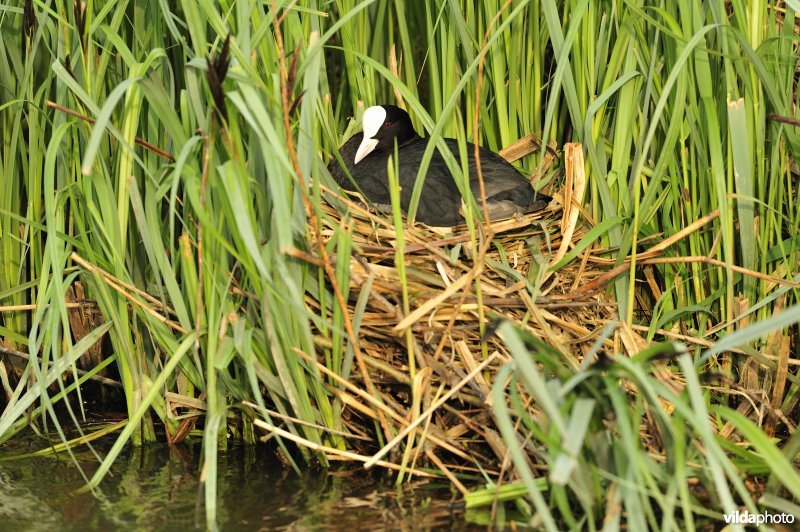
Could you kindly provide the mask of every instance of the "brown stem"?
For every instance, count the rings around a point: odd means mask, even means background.
[[[504,5],[490,23],[484,36],[478,68],[475,102],[473,131],[476,136],[474,144],[477,171],[484,217],[485,237],[478,254],[475,258],[473,267],[468,273],[467,287],[469,286],[482,270],[484,258],[492,242],[494,230],[489,217],[484,182],[480,163],[478,139],[480,108],[479,110],[480,96],[480,90],[483,74],[483,67],[487,50],[486,46],[491,29],[504,11],[510,4],[511,0],[506,0]],[[463,290],[450,318],[447,326],[443,333],[433,356],[437,361],[444,348],[447,339],[455,323],[456,317],[460,314],[460,310],[470,290]],[[480,308],[481,318],[480,323],[483,328],[482,304]]]
[[[119,381],[96,375],[91,375],[89,379],[111,387],[121,388],[124,386]],[[22,352],[0,345],[0,354],[5,354],[26,360],[30,360],[31,356],[27,353]],[[77,375],[82,376],[88,372],[80,369],[76,369]],[[50,368],[55,363],[51,361],[47,364]],[[41,360],[37,359],[41,364]]]
[[[139,137],[135,137],[135,143],[163,158],[169,162],[174,162],[174,158],[171,154]],[[53,108],[71,116],[81,119],[91,124],[95,124],[95,119],[71,109],[62,106],[54,102],[47,100],[47,106]]]
[[[361,349],[358,337],[355,333],[346,302],[341,291],[326,248],[323,241],[321,223],[317,216],[309,199],[308,190],[301,171],[292,134],[289,111],[291,106],[288,83],[288,73],[286,65],[284,43],[280,27],[283,17],[276,18],[275,29],[275,35],[278,51],[283,123],[285,130],[288,151],[301,193],[304,206],[314,232],[314,237],[323,266],[334,293],[337,303],[341,308],[345,330],[350,338],[362,378],[371,395],[377,396],[375,388],[368,373]],[[378,411],[380,422],[388,436],[391,432],[390,427],[382,413]],[[272,9],[277,17],[276,1],[272,0]]]
[[[771,120],[777,122],[784,123],[798,127],[800,127],[800,119],[794,118],[776,114],[777,113],[772,113],[767,117]]]
[[[492,228],[490,224],[485,188],[480,160],[478,139],[479,131],[480,107],[481,100],[480,93],[483,77],[483,73],[488,41],[492,29],[502,14],[510,5],[511,0],[507,0],[501,8],[490,22],[484,35],[483,41],[481,46],[475,93],[474,121],[473,126],[474,144],[474,153],[476,161],[476,167],[480,190],[482,206],[484,215],[484,221],[487,233],[487,239],[490,240],[493,235]]]
[[[196,300],[196,309],[195,330],[194,349],[196,360],[199,360],[200,342],[200,332],[202,321],[203,289],[203,282],[204,278],[203,269],[203,226],[202,222],[197,222],[197,254],[198,284]],[[211,147],[209,134],[205,133],[204,138],[203,169],[202,171],[200,195],[200,205],[201,211],[205,211],[205,204],[207,183],[210,161],[210,155]],[[213,129],[213,118],[211,126]]]

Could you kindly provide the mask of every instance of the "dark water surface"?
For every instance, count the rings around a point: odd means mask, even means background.
[[[73,494],[86,483],[67,453],[45,457],[33,457],[8,461],[8,457],[32,452],[46,446],[41,438],[33,437],[0,445],[0,531],[131,530],[185,531],[205,528],[205,510],[199,482],[199,445],[183,445],[171,449],[165,445],[153,445],[138,449],[127,446],[95,494]],[[460,530],[468,527],[459,500],[446,483],[414,483],[398,491],[389,477],[362,471],[308,472],[300,476],[280,463],[274,452],[261,445],[256,447],[240,447],[220,453],[218,467],[218,524],[221,530]],[[91,477],[98,465],[98,459],[85,446],[74,451],[87,477]],[[111,440],[93,446],[102,457],[110,447]]]

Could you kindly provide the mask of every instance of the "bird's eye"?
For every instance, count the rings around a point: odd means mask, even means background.
[[[384,123],[384,128],[388,128],[391,127],[392,123],[388,121]]]

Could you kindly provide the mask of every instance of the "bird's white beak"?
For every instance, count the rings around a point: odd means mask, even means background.
[[[355,155],[354,164],[358,164],[361,160],[374,150],[378,143],[378,139],[367,138],[365,134],[363,139]]]
[[[363,139],[355,155],[354,164],[357,164],[374,150],[379,141],[373,137],[378,133],[386,118],[386,110],[380,106],[374,106],[365,110],[362,119]]]

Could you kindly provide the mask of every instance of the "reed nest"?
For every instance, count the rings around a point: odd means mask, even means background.
[[[495,320],[509,320],[561,351],[576,368],[607,323],[615,316],[616,306],[597,285],[608,271],[607,262],[594,267],[587,254],[555,269],[551,268],[591,229],[575,206],[584,188],[582,151],[577,144],[565,154],[578,164],[566,165],[568,193],[548,192],[555,197],[546,210],[477,227],[472,236],[467,227],[439,228],[405,224],[401,235],[385,216],[374,214],[355,198],[343,199],[345,210],[328,207],[322,235],[330,245],[336,229],[348,229],[352,234],[348,311],[358,324],[357,335],[364,372],[355,361],[349,389],[335,390],[346,407],[344,419],[354,433],[366,435],[374,422],[381,424],[385,434],[410,433],[409,424],[415,419],[420,428],[411,450],[418,468],[423,463],[447,475],[460,489],[464,488],[452,473],[468,471],[498,474],[510,460],[492,418],[490,392],[497,370],[512,359],[501,340],[492,333]],[[399,445],[389,450],[391,443],[385,447],[392,466],[399,464]],[[403,252],[398,254],[398,238],[404,242]],[[321,303],[312,300],[308,303],[318,310]]]
[[[650,327],[617,320],[617,308],[608,284],[631,268],[632,256],[619,259],[617,250],[601,248],[584,241],[595,224],[581,207],[586,185],[582,148],[578,143],[563,146],[564,187],[545,191],[555,199],[544,211],[474,227],[433,228],[405,223],[400,231],[385,216],[372,213],[356,198],[337,198],[339,209],[326,205],[322,236],[328,249],[335,247],[336,230],[346,229],[351,234],[352,250],[349,260],[348,313],[356,323],[355,362],[347,382],[319,362],[315,365],[340,385],[331,388],[344,404],[344,420],[351,432],[362,437],[355,445],[362,454],[328,454],[332,460],[357,460],[421,476],[444,475],[465,495],[468,491],[458,478],[458,473],[488,474],[501,482],[515,478],[509,455],[492,413],[492,391],[499,369],[513,359],[502,340],[493,334],[495,321],[508,320],[550,346],[576,369],[594,363],[599,349],[632,357],[649,347],[644,334]],[[727,265],[709,257],[664,256],[673,245],[716,220],[720,211],[713,211],[671,235],[653,235],[641,239],[636,259],[638,308],[646,311],[662,292],[653,270],[658,264],[697,262],[716,269]],[[653,376],[678,395],[687,384],[681,374],[661,360],[652,363]],[[675,328],[655,330],[657,337],[704,349],[714,341]],[[663,454],[657,427],[645,421],[640,426],[640,437],[654,455]],[[744,415],[752,412],[751,406],[765,400],[764,392],[753,388],[736,392],[745,397],[738,410]],[[735,272],[795,288],[798,283],[729,265]],[[538,418],[538,406],[522,385],[515,391],[532,418]],[[360,443],[371,437],[376,422],[386,438],[397,435],[376,452],[376,445]],[[739,441],[731,421],[714,431],[724,438]],[[534,468],[548,467],[529,447],[528,459]],[[638,394],[635,384],[623,380],[618,385],[632,396]],[[778,420],[773,418],[766,430],[774,436]],[[789,344],[786,340],[782,357],[788,360]],[[667,413],[675,407],[661,400]],[[320,301],[307,301],[319,311]],[[783,415],[780,422],[792,427]],[[401,456],[401,440],[407,444]]]

